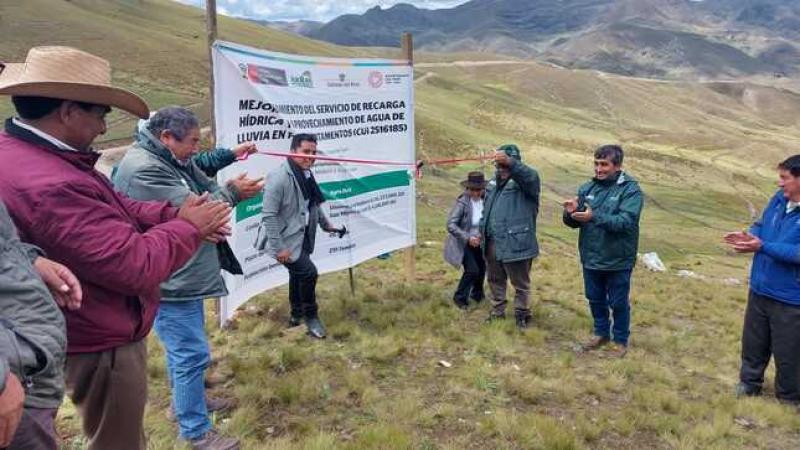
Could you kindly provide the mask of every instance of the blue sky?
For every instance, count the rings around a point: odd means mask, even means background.
[[[302,19],[322,21],[328,21],[340,15],[350,13],[361,14],[371,7],[378,6],[385,8],[398,3],[409,3],[421,8],[433,9],[450,7],[466,2],[466,0],[407,0],[403,1],[383,0],[217,0],[218,13],[234,16],[267,20],[295,20]],[[177,0],[183,3],[204,7],[206,0]]]

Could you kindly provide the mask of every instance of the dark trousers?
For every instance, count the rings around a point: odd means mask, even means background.
[[[474,247],[467,245],[464,251],[464,255],[462,263],[464,271],[457,287],[454,297],[455,304],[464,305],[468,304],[468,299],[471,298],[476,301],[480,301],[484,299],[484,281],[486,273],[486,264],[482,253],[480,247]]]
[[[27,408],[24,408],[23,415],[10,446],[6,449],[13,450],[57,450],[59,446],[55,426],[55,420],[57,409],[51,409]]]
[[[584,276],[585,294],[589,303],[594,322],[594,335],[601,337],[608,338],[613,336],[613,341],[623,345],[627,345],[630,333],[630,321],[631,311],[629,298],[632,270],[606,271],[593,270],[584,268],[583,272]]]
[[[315,290],[318,277],[317,269],[311,260],[308,252],[304,249],[301,253],[301,255],[295,262],[284,264],[289,272],[289,297],[292,317],[309,319],[316,318],[318,314],[318,309]]]
[[[740,377],[742,383],[758,388],[764,383],[764,373],[771,356],[774,356],[776,369],[775,384],[776,397],[782,400],[800,404],[800,306],[793,306],[750,291],[744,320],[742,342],[742,359]]]
[[[88,450],[144,450],[146,446],[143,422],[147,393],[147,352],[144,340],[103,351],[91,353],[68,354],[66,368],[66,380],[67,392],[82,417],[84,435],[88,438]]]
[[[506,296],[508,280],[515,289],[514,301],[515,315],[525,317],[531,317],[530,294],[530,273],[533,259],[529,259],[512,262],[502,262],[497,260],[495,254],[495,241],[489,240],[486,244],[486,258],[488,273],[488,281],[492,296],[492,316],[504,316],[507,303]]]

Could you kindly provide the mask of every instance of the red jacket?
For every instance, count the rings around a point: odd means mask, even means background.
[[[114,191],[108,179],[93,168],[99,154],[58,150],[46,141],[12,124],[6,123],[6,131],[0,134],[0,195],[19,231],[20,238],[43,249],[48,257],[69,267],[80,280],[84,295],[82,307],[76,311],[64,311],[67,322],[68,353],[80,353],[101,351],[141,340],[151,329],[160,300],[159,284],[190,259],[201,243],[199,232],[190,222],[176,218],[177,210],[166,202],[142,202],[132,200]]]

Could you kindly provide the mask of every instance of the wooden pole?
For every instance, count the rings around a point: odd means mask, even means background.
[[[214,97],[215,93],[214,84],[213,59],[213,53],[212,46],[217,38],[217,15],[216,0],[206,0],[206,25],[208,46],[209,68],[209,91],[210,119],[211,135],[214,145],[216,145],[215,107]]]
[[[212,46],[217,38],[217,15],[216,0],[206,0],[206,22],[207,40],[209,64],[209,105],[210,109],[209,113],[212,144],[212,149],[216,144],[215,108],[214,97],[215,93],[214,84],[213,59],[213,53]],[[222,304],[221,298],[217,297],[215,301],[215,305],[217,324],[220,324]]]
[[[405,251],[405,267],[406,281],[410,283],[414,282],[416,278],[416,246],[413,245]],[[413,38],[411,33],[402,33],[401,42],[403,58],[407,60],[409,65],[413,68]],[[413,69],[412,72],[412,80],[409,82],[413,83]],[[416,199],[412,199],[412,201],[416,201]],[[411,136],[413,140],[415,137]]]
[[[349,280],[351,295],[354,299],[356,295],[356,286],[354,274],[354,270],[351,266],[348,270],[349,274]]]

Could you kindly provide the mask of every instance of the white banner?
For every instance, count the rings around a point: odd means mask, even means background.
[[[270,52],[225,42],[216,42],[213,47],[213,65],[215,85],[215,115],[218,146],[231,148],[242,142],[253,141],[261,151],[288,152],[292,134],[311,133],[318,135],[318,154],[341,158],[380,160],[411,164],[415,161],[413,103],[413,69],[406,61],[320,58]],[[320,273],[345,269],[384,253],[414,245],[416,241],[415,182],[411,166],[373,165],[318,161],[313,168],[314,174],[326,198],[323,209],[335,226],[345,225],[349,233],[342,239],[332,237],[318,229],[316,247],[312,257]],[[255,248],[261,215],[262,196],[241,203],[235,208],[230,243],[243,268],[244,276],[225,275],[230,295],[222,299],[221,319],[223,323],[232,317],[235,310],[253,296],[288,282],[288,271],[271,257]],[[218,174],[220,185],[246,171],[250,177],[264,176],[284,161],[280,157],[253,155],[248,160],[231,165]],[[267,178],[265,190],[272,188]]]

